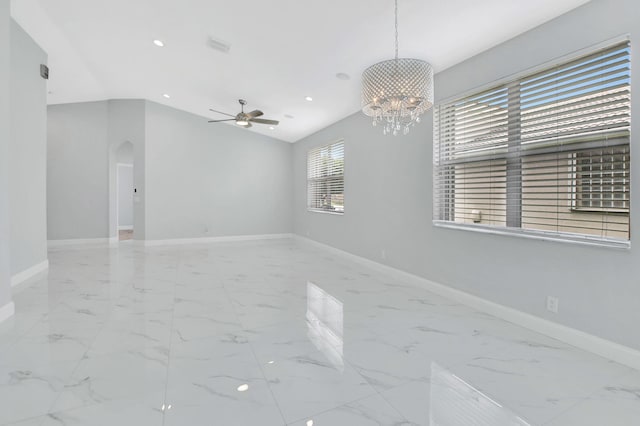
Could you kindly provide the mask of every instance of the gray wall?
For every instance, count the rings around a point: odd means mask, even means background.
[[[126,142],[120,144],[116,152],[116,159],[117,163],[122,164],[133,164],[134,158],[134,151],[133,146],[130,142],[126,141]]]
[[[71,239],[107,238],[109,234],[109,185],[108,102],[91,102],[88,103],[58,105],[48,106],[47,198],[47,218],[48,240]]]
[[[10,218],[11,274],[14,275],[42,262],[47,259],[46,200],[46,142],[47,132],[46,81],[39,74],[40,64],[47,64],[47,55],[16,22],[11,23],[11,84],[10,93],[11,99],[10,154]]]
[[[111,100],[95,102],[54,105],[48,106],[47,204],[48,240],[105,238],[116,236],[116,165],[118,161],[118,148],[126,141],[133,145],[133,161],[136,166],[134,179],[140,193],[144,190],[144,120],[145,100]],[[144,238],[144,203],[136,203],[134,209],[136,232],[135,238]]]
[[[147,101],[145,158],[146,164],[146,239],[159,239],[287,233],[292,231],[292,195],[291,144],[224,124],[208,124],[207,119]]]
[[[10,0],[0,0],[0,309],[11,303],[10,269],[9,246],[9,213],[8,209],[9,195],[9,162],[8,158],[9,148],[9,110],[10,50]]]
[[[208,124],[204,118],[143,100],[112,100],[99,102],[49,106],[48,123],[48,235],[50,240],[103,238],[116,236],[115,181],[118,149],[124,142],[132,142],[133,148],[134,180],[137,200],[134,204],[134,239],[158,239],[286,233],[292,231],[292,148],[290,144],[230,126]]]
[[[432,227],[432,118],[430,113],[407,137],[382,137],[380,128],[372,128],[369,118],[356,114],[294,144],[294,232],[347,251],[471,293],[492,301],[639,349],[640,341],[635,325],[640,323],[640,252],[635,245],[629,250],[592,247]],[[640,43],[640,13],[634,0],[595,0],[554,20],[436,75],[436,99],[445,99],[626,33],[630,34],[633,46]],[[309,148],[341,138],[345,139],[345,216],[306,212],[306,155]],[[632,188],[640,187],[640,150],[632,149]],[[633,96],[632,145],[636,143],[640,130],[640,120],[634,119],[640,109],[640,96]],[[544,309],[547,294],[560,297],[560,312],[552,315]],[[632,235],[640,234],[640,209],[632,209]],[[633,73],[632,87],[640,87],[640,73]],[[632,67],[640,70],[640,56],[632,55]],[[382,259],[382,250],[386,250],[386,259]]]

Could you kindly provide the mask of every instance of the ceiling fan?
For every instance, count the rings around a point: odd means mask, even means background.
[[[231,121],[235,121],[237,125],[247,128],[252,127],[252,123],[265,124],[274,126],[279,124],[279,121],[259,118],[257,118],[263,115],[263,112],[259,110],[255,110],[247,113],[244,112],[244,107],[247,103],[247,100],[240,99],[239,102],[241,106],[241,112],[234,116],[234,115],[223,112],[210,109],[210,111],[229,116],[234,118],[218,120],[210,120],[209,123],[213,123]]]

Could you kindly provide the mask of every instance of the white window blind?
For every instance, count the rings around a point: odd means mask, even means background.
[[[434,112],[434,222],[438,224],[458,224],[518,233],[553,234],[554,238],[623,241],[629,241],[630,176],[630,47],[627,41],[486,90],[435,106]]]
[[[344,213],[344,141],[339,141],[330,144],[312,149],[308,153],[307,175],[308,203],[308,210],[338,213]]]

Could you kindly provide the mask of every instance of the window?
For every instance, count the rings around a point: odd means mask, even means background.
[[[629,238],[630,184],[630,47],[627,41],[470,95],[437,105],[434,110],[434,224],[444,226],[468,227],[478,229],[627,246]]]
[[[629,193],[629,171],[630,159],[628,145],[606,149],[576,153],[575,207],[576,210],[591,211],[605,211],[625,213],[629,211],[630,198]]]
[[[344,141],[339,141],[327,145],[315,148],[309,151],[308,156],[307,178],[308,198],[308,209],[314,211],[319,211],[337,213],[344,213]]]

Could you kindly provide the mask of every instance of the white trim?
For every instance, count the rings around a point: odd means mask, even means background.
[[[108,238],[101,238],[79,239],[75,239],[53,240],[48,240],[48,247],[57,247],[64,246],[77,245],[94,244],[107,243],[111,242],[113,238],[113,241],[117,241],[117,237],[111,237],[112,238],[106,237]]]
[[[44,261],[39,263],[16,274],[11,277],[11,286],[14,287],[48,269],[49,267],[49,260]]]
[[[294,234],[288,233],[282,234],[269,234],[251,235],[229,236],[211,237],[189,238],[170,239],[158,240],[144,240],[144,246],[148,247],[168,245],[181,245],[188,244],[211,243],[225,242],[246,241],[280,239],[292,238]]]
[[[631,244],[630,240],[613,239],[614,238],[607,239],[567,233],[519,228],[511,228],[477,224],[469,224],[447,221],[433,220],[433,226],[441,228],[460,230],[498,235],[513,236],[540,240],[583,245],[621,249],[631,249]]]
[[[578,348],[598,355],[635,369],[640,370],[640,351],[542,318],[511,308],[429,280],[412,274],[344,251],[299,235],[293,235],[297,240],[320,247],[350,260],[418,286],[439,295],[515,324],[564,342]]]
[[[118,228],[118,230],[134,230],[133,225],[120,225],[116,228]]]
[[[306,208],[308,212],[317,213],[327,214],[334,215],[342,216],[344,215],[344,211],[333,211],[321,209]]]
[[[11,301],[0,308],[0,323],[12,317],[15,313],[15,306],[13,301]]]

